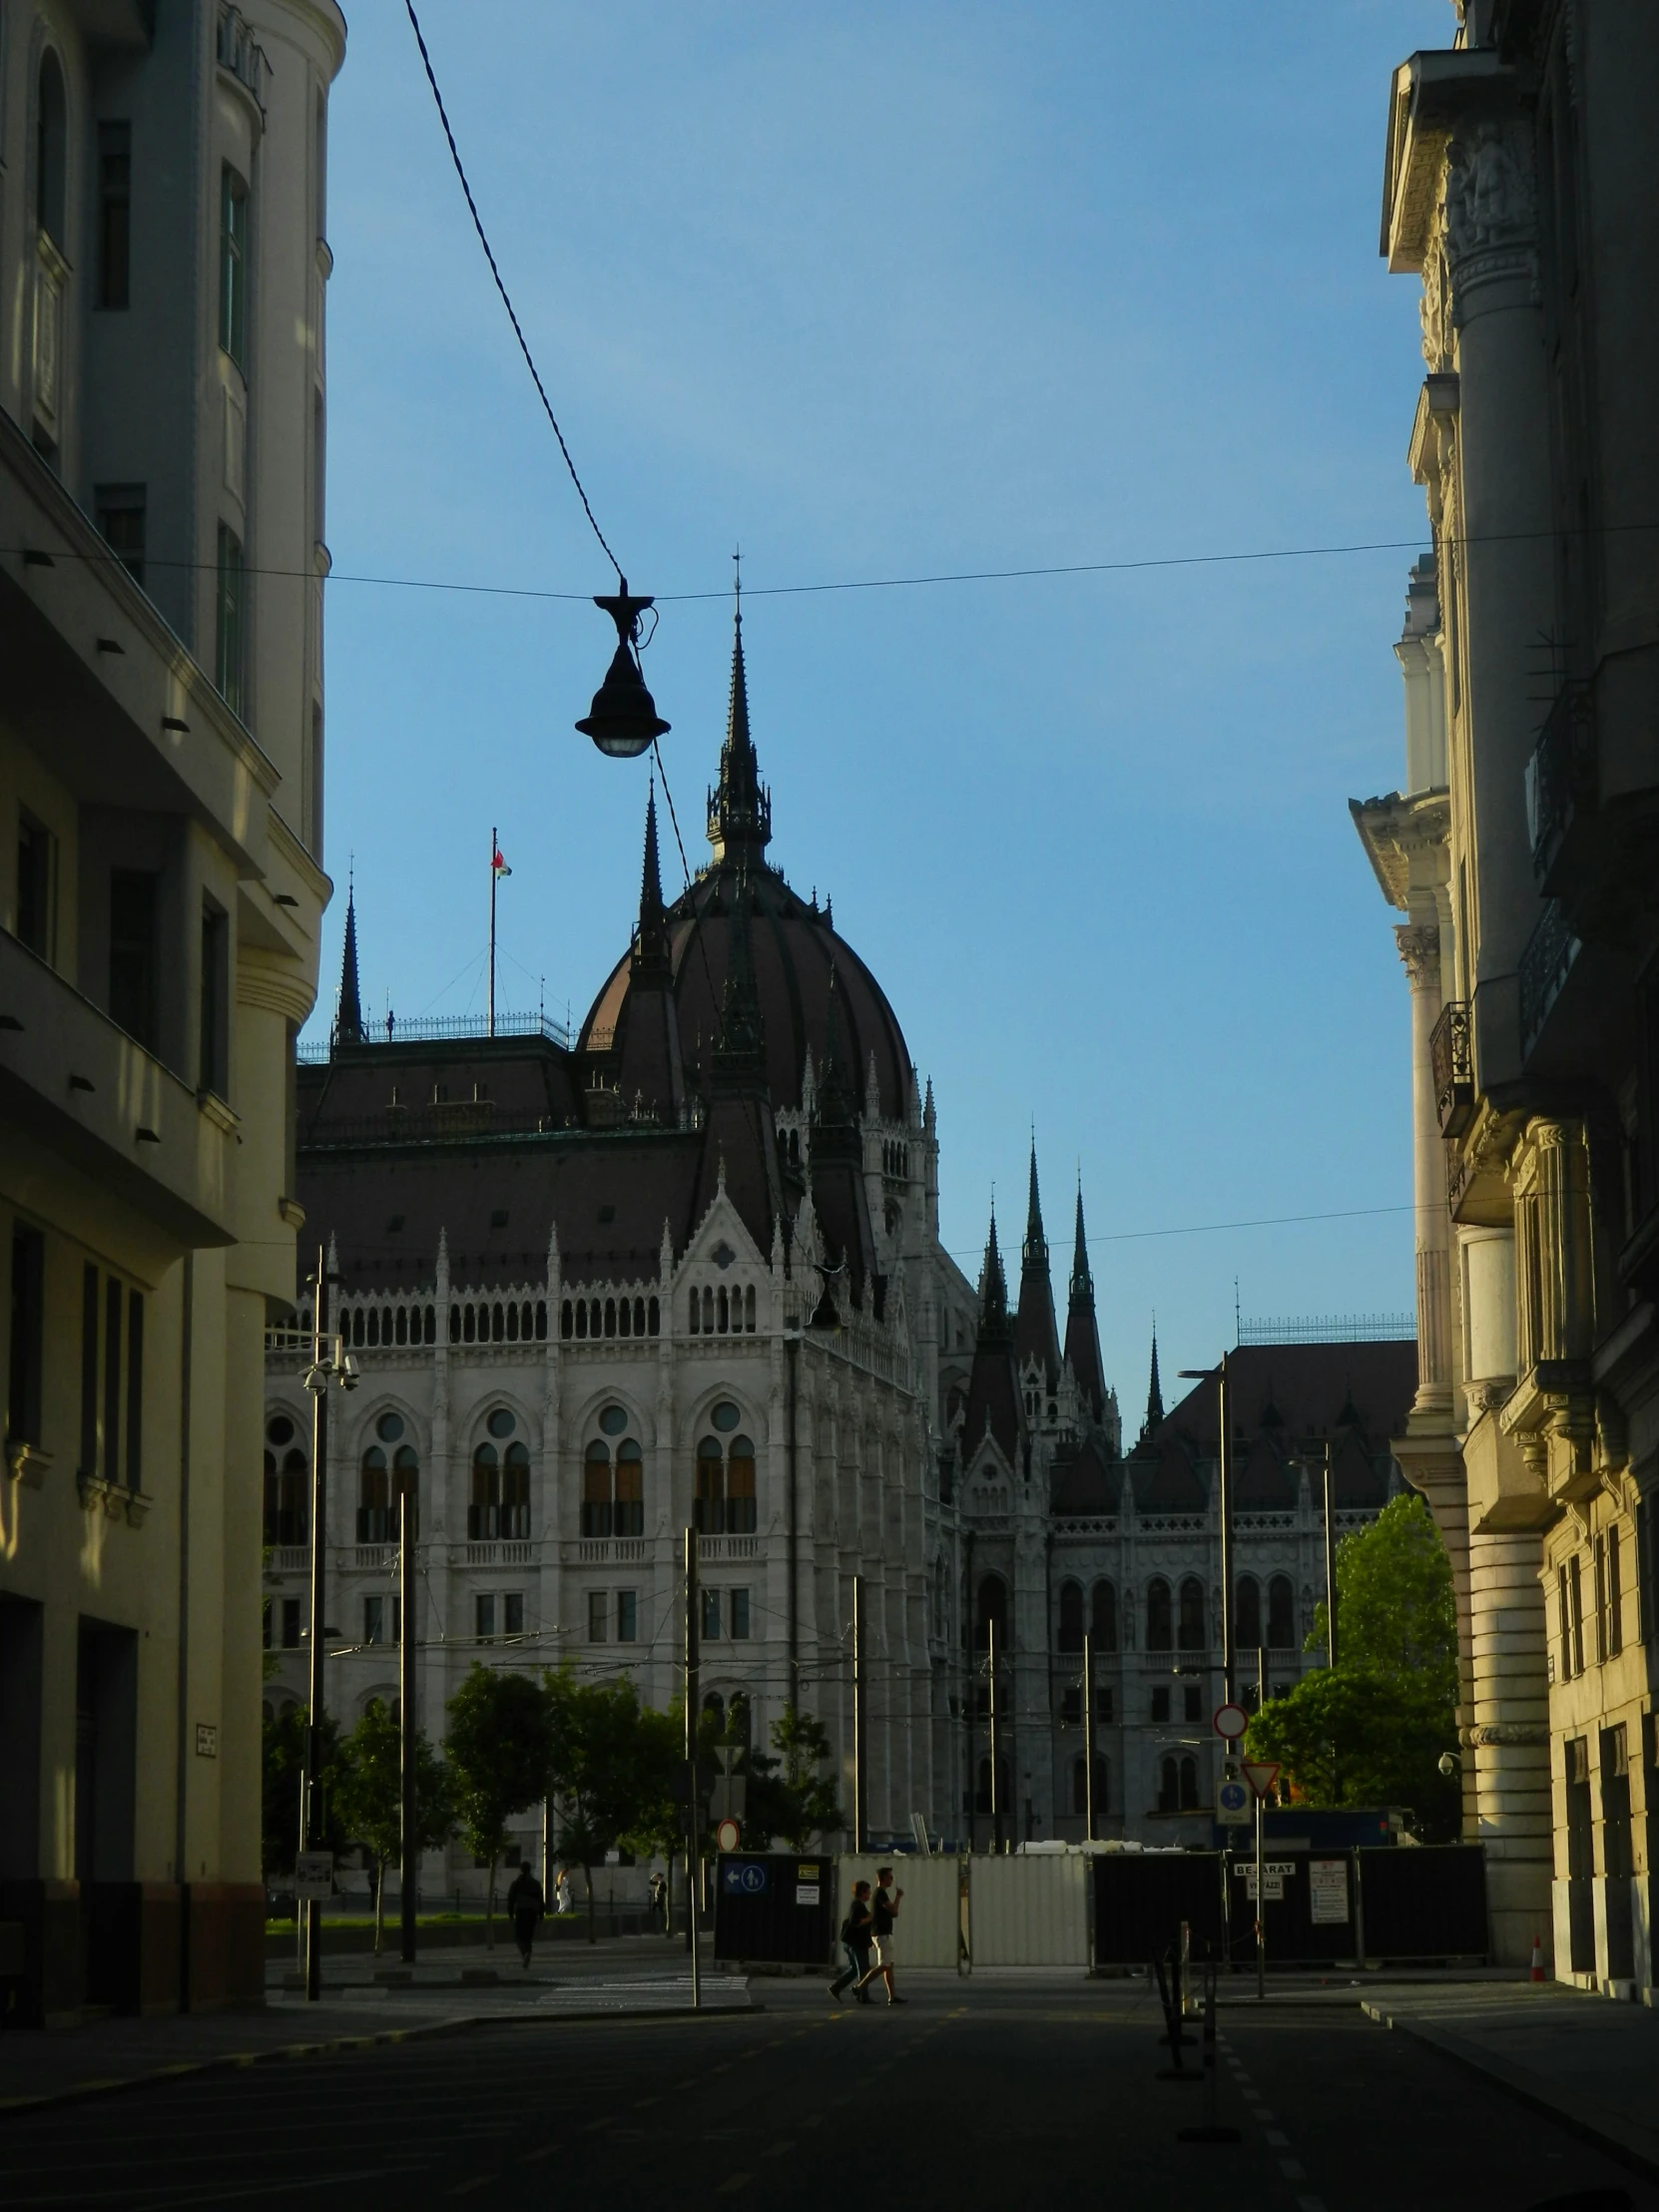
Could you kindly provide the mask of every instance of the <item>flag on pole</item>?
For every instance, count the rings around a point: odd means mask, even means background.
[[[498,878],[509,876],[512,871],[497,844],[493,852],[492,869],[494,876]]]

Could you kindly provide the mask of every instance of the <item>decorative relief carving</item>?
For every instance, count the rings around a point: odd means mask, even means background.
[[[1536,287],[1536,199],[1530,131],[1525,124],[1487,120],[1452,142],[1445,174],[1440,222],[1443,232],[1444,266],[1451,292],[1451,321],[1459,327],[1467,317],[1471,293],[1486,284],[1524,276]]]
[[[1439,930],[1436,924],[1408,924],[1394,927],[1394,934],[1399,955],[1406,969],[1409,985],[1412,990],[1427,988],[1431,983],[1437,990],[1440,980],[1439,955]]]
[[[1455,366],[1450,284],[1443,248],[1443,208],[1431,224],[1429,244],[1422,267],[1422,291],[1418,306],[1423,358],[1430,373],[1447,372]]]

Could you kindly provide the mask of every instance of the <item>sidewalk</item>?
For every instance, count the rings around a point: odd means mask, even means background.
[[[684,1947],[661,1943],[655,1959],[622,1958],[601,1943],[588,1952],[578,1972],[562,1948],[559,1973],[523,1972],[513,1950],[459,1954],[473,1972],[499,1970],[499,1981],[463,1981],[454,1951],[428,1966],[416,1966],[407,1984],[374,1984],[361,1968],[373,1966],[372,1958],[326,1958],[322,1999],[313,2003],[280,1985],[282,1968],[274,1969],[265,2009],[95,2020],[63,2032],[11,2030],[0,2036],[0,2116],[161,2082],[201,2071],[339,2054],[380,2044],[458,2033],[484,2026],[544,2024],[553,2019],[606,2019],[691,2013],[691,1977]],[[754,2009],[745,1976],[716,1971],[706,1960],[701,1975],[702,2008],[717,2015]]]
[[[1659,2177],[1659,2015],[1647,2007],[1617,2002],[1551,1983],[1526,1987],[1463,1984],[1439,1989],[1393,1987],[1367,1993],[1363,2008],[1383,2025],[1411,2034],[1629,2163]]]

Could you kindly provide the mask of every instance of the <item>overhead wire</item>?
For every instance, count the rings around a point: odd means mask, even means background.
[[[581,480],[488,240],[461,157],[412,0],[404,2],[452,160],[479,241],[527,366],[594,535],[626,589],[622,569],[599,524]]]

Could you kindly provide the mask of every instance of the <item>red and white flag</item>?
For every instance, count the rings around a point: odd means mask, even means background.
[[[493,873],[497,878],[509,876],[512,871],[505,859],[498,845],[493,850],[492,869]]]

